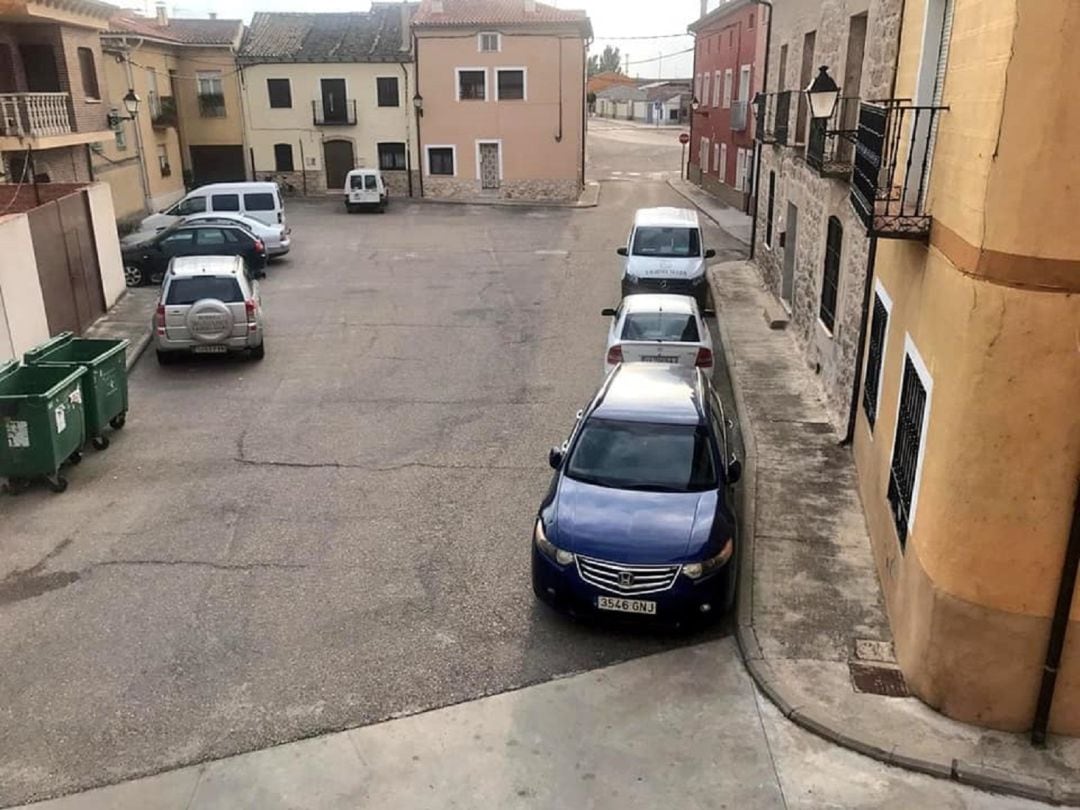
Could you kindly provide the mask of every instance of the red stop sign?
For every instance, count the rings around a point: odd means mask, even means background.
[[[689,134],[684,132],[685,133],[680,133],[679,138],[678,137],[680,144],[686,145],[689,142],[690,138]]]

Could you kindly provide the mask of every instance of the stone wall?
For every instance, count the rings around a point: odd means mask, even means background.
[[[323,196],[329,193],[343,193],[343,189],[328,189],[326,185],[325,174],[322,170],[310,169],[305,172],[297,171],[290,172],[268,171],[256,172],[256,180],[280,183],[285,196],[304,196],[306,179],[306,196]],[[409,194],[408,172],[402,171],[383,171],[382,175],[389,194],[391,198],[407,198]],[[414,195],[418,195],[419,172],[413,172]]]
[[[499,188],[494,190],[481,189],[479,180],[437,176],[424,176],[424,196],[432,198],[457,199],[484,198],[512,199],[546,201],[561,201],[576,200],[581,192],[581,185],[575,180],[562,179],[558,180],[503,180]]]

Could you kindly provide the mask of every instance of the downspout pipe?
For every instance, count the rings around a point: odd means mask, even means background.
[[[1069,620],[1075,589],[1078,569],[1080,565],[1080,479],[1078,479],[1071,526],[1065,553],[1054,614],[1052,619],[1046,657],[1032,726],[1031,739],[1033,746],[1045,747],[1049,721]]]
[[[148,171],[146,163],[147,159],[144,147],[140,121],[137,112],[133,122],[135,133],[136,147],[138,155],[140,181],[143,189],[144,203],[147,213],[154,213],[153,201],[150,192],[150,187]],[[122,38],[125,68],[129,89],[134,89],[134,77],[130,57],[131,53],[142,46],[144,40],[140,37],[135,46],[130,45],[126,37]]]
[[[421,133],[422,110],[414,108],[416,128],[417,152],[420,162],[418,174],[419,197],[424,198],[424,174],[425,160],[423,143]],[[416,88],[415,93],[419,94],[421,85],[420,78],[419,37],[413,34],[413,55],[415,67],[414,71]],[[408,102],[412,105],[412,98]]]
[[[749,257],[752,261],[755,257],[758,214],[760,198],[761,153],[764,144],[755,140],[753,180],[753,202],[751,216],[751,235]],[[765,0],[752,0],[755,4],[765,6],[768,10],[768,20],[766,30],[766,40],[762,76],[762,93],[767,92],[768,85],[772,35],[773,31],[773,4]],[[764,104],[761,109],[755,114],[764,114]],[[755,119],[755,131],[757,123]]]

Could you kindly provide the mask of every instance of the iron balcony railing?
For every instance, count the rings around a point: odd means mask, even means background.
[[[30,93],[0,94],[0,134],[5,136],[26,137],[54,136],[68,134],[74,131],[69,93],[63,92],[53,93]]]
[[[161,96],[157,98],[156,109],[151,108],[151,116],[152,126],[156,129],[164,129],[178,126],[178,112],[175,98],[171,96]]]
[[[789,124],[793,91],[781,91],[776,93],[759,94],[755,101],[757,105],[755,139],[762,143],[767,144],[787,145],[789,137]]]
[[[832,117],[828,119],[811,119],[805,157],[807,163],[822,176],[844,178],[850,176],[854,154],[854,148],[857,135],[860,99],[856,97],[839,98]]]
[[[732,102],[731,111],[731,131],[741,132],[746,130],[749,116],[749,102],[744,100],[737,100]]]
[[[924,239],[929,234],[931,218],[926,209],[926,196],[937,125],[941,114],[947,107],[916,106],[902,100],[860,104],[852,180],[851,203],[870,234],[890,238]]]
[[[329,103],[317,100],[313,101],[313,120],[315,125],[330,126],[355,125],[357,120],[357,108],[355,99],[333,101]]]

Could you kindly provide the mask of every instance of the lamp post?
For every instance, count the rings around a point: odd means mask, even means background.
[[[828,66],[820,66],[818,74],[804,91],[808,102],[811,118],[816,119],[830,119],[834,114],[840,95],[840,89],[828,72]]]
[[[135,92],[133,88],[129,88],[127,94],[123,97],[122,102],[128,115],[123,117],[117,111],[110,111],[108,114],[108,123],[110,128],[117,129],[122,121],[132,121],[136,120],[139,105],[141,100]]]
[[[416,112],[417,116],[422,117],[424,113],[423,106],[423,97],[417,92],[412,99],[413,106]]]

